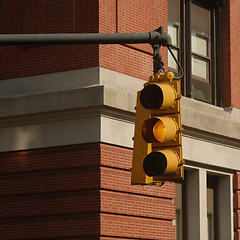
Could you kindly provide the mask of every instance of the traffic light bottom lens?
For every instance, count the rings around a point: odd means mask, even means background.
[[[178,154],[174,151],[165,149],[160,151],[152,152],[146,156],[143,163],[143,167],[145,174],[151,177],[153,176],[170,175],[174,174],[178,171],[179,163],[179,158]]]
[[[144,172],[149,176],[157,176],[162,175],[165,171],[167,167],[167,161],[166,157],[163,153],[159,152],[153,152],[149,154],[148,154],[144,160],[143,165]]]

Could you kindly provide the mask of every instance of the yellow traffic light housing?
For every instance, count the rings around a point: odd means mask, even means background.
[[[174,80],[173,82],[174,75],[171,71],[163,75],[154,74],[144,86],[142,90],[138,92],[137,97],[136,115],[134,141],[132,172],[131,184],[160,184],[166,181],[171,181],[176,182],[184,179],[183,171],[182,142],[182,131],[180,109],[180,100],[181,96],[180,85],[180,80]]]

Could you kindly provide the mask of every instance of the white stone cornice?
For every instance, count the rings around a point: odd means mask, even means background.
[[[63,145],[75,144],[87,142],[104,142],[131,148],[134,129],[135,108],[137,91],[142,88],[144,81],[102,68],[93,68],[67,72],[25,78],[4,80],[0,85],[2,95],[0,99],[0,151],[7,151]],[[184,158],[188,160],[210,165],[225,167],[231,169],[240,169],[239,151],[240,147],[240,109],[224,109],[191,99],[182,97],[182,111]],[[30,83],[25,92],[24,85]],[[18,88],[14,85],[19,81]]]
[[[0,118],[15,118],[21,116],[35,114],[43,114],[46,116],[47,112],[52,116],[52,112],[67,111],[89,107],[100,106],[105,106],[112,109],[118,116],[120,120],[122,112],[126,117],[126,112],[132,117],[135,112],[136,96],[136,92],[142,88],[144,81],[122,74],[109,70],[101,68],[92,68],[86,69],[54,74],[49,74],[38,76],[0,81],[0,90],[3,92],[0,100]],[[192,135],[207,139],[209,138],[213,141],[220,141],[229,145],[233,143],[240,146],[240,110],[236,109],[225,109],[210,105],[196,100],[183,97],[181,101],[182,119],[182,123],[185,128],[186,135]],[[18,80],[17,88],[16,84]]]

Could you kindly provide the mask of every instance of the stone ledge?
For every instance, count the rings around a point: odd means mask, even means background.
[[[47,76],[47,79],[54,78],[49,86],[52,86],[59,75],[61,84],[55,89],[55,92],[35,92],[30,88],[34,85],[29,86],[30,89],[26,95],[19,96],[13,93],[0,99],[0,123],[2,127],[6,125],[9,118],[12,124],[15,120],[17,124],[19,118],[25,119],[25,124],[28,124],[28,120],[32,114],[39,116],[39,121],[43,120],[42,116],[46,119],[57,113],[60,118],[61,114],[65,116],[70,111],[69,119],[74,118],[74,110],[78,115],[81,109],[92,108],[96,106],[102,106],[105,115],[110,115],[120,119],[128,119],[134,123],[134,119],[137,91],[141,89],[144,81],[102,68],[95,68],[81,70],[71,71],[69,76],[65,73],[58,73]],[[189,98],[183,97],[181,101],[182,123],[185,129],[184,134],[196,137],[208,139],[240,147],[240,110],[232,108],[228,109],[221,108]],[[70,77],[69,84],[64,83],[66,76]],[[46,90],[47,81],[44,80],[44,88],[42,85],[42,90]],[[34,77],[29,77],[31,80],[45,77],[36,76]],[[76,86],[78,80],[83,81]],[[31,81],[25,79],[21,81]],[[11,87],[8,87],[9,92]],[[66,85],[69,86],[65,89]]]

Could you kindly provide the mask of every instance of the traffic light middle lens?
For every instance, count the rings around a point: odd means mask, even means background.
[[[158,118],[151,118],[147,120],[146,120],[143,125],[142,128],[142,135],[145,141],[149,143],[158,142],[162,142],[165,140],[166,136],[166,128],[163,122]]]
[[[176,122],[173,118],[168,116],[163,116],[165,117],[156,117],[147,119],[144,123],[142,127],[142,135],[144,140],[149,143],[159,142],[162,143],[174,140],[177,134],[177,130],[178,126]]]
[[[163,142],[165,140],[166,136],[166,128],[164,124],[161,120],[158,120],[154,126],[153,129],[153,135],[158,142]]]

